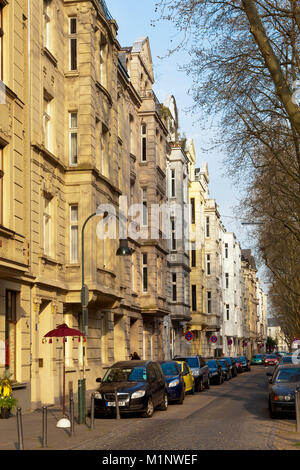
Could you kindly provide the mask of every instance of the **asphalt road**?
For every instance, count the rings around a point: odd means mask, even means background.
[[[92,438],[81,443],[76,449],[97,450],[220,450],[268,450],[273,449],[274,433],[274,422],[269,417],[267,405],[267,397],[268,387],[265,367],[260,366],[253,366],[250,372],[246,372],[219,386],[213,386],[201,393],[197,393],[193,396],[187,395],[182,405],[170,404],[167,411],[156,411],[153,417],[149,419],[127,416],[119,420],[108,418],[99,418],[95,420],[95,427],[103,430],[102,438]]]

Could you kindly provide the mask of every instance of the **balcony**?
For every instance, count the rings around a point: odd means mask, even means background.
[[[207,326],[206,330],[209,331],[216,331],[220,330],[221,323],[220,321],[220,317],[217,315],[209,314],[207,317]]]

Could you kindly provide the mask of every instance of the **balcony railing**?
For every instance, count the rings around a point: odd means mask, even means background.
[[[112,20],[113,18],[109,11],[107,6],[105,0],[98,0],[98,1],[100,8],[103,12],[107,20]]]

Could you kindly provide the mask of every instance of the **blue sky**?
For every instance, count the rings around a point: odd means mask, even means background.
[[[188,63],[190,58],[187,52],[183,51],[178,52],[169,57],[159,58],[166,56],[167,50],[177,44],[180,38],[170,22],[158,22],[155,27],[151,27],[151,20],[157,18],[155,11],[155,0],[106,0],[109,11],[117,22],[119,27],[118,36],[119,41],[122,46],[131,46],[138,37],[145,36],[149,37],[155,76],[154,90],[161,103],[167,95],[174,94],[179,111],[179,118],[180,132],[185,134],[187,138],[193,138],[197,155],[197,165],[204,161],[208,162],[210,181],[210,197],[215,198],[219,207],[223,223],[227,231],[235,233],[243,248],[252,247],[247,238],[247,228],[240,225],[240,221],[235,218],[234,208],[238,203],[240,192],[224,174],[224,167],[222,163],[224,156],[215,149],[210,151],[211,146],[210,138],[214,135],[218,135],[217,125],[213,123],[204,125],[204,119],[197,119],[185,110],[193,104],[192,97],[187,93],[192,84],[190,78],[183,72],[179,71],[179,66]]]

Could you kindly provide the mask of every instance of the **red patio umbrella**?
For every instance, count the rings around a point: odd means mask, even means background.
[[[68,337],[78,337],[83,336],[83,333],[76,329],[70,328],[65,323],[60,325],[56,328],[50,331],[45,335],[44,334],[44,338],[55,337],[62,337],[63,339],[63,416],[65,416],[65,338]]]

